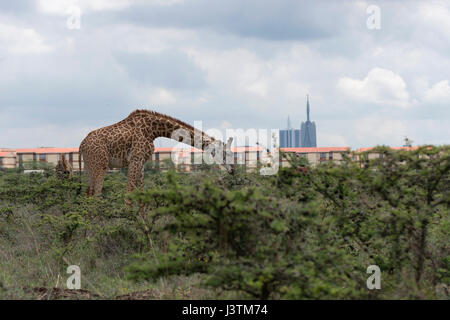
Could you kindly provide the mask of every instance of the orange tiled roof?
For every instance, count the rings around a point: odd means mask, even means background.
[[[178,151],[183,152],[181,151],[190,152],[203,152],[203,151],[197,148],[190,148],[182,149],[184,148],[177,149],[174,147],[163,147],[159,148],[155,148],[155,152],[167,152]],[[252,147],[247,146],[243,147],[231,147],[231,151],[234,152],[242,152],[246,151],[247,152],[251,152],[264,151],[263,147],[258,146]]]
[[[159,148],[155,148],[154,152],[169,152],[169,153],[173,151],[184,152],[202,152],[202,150],[195,148],[184,148],[166,147],[157,147]]]
[[[395,150],[405,150],[409,151],[418,149],[418,146],[415,146],[411,147],[389,147],[390,149]],[[376,147],[364,147],[356,150],[356,152],[362,152],[369,151],[375,148]]]
[[[26,153],[46,154],[53,153],[68,153],[77,152],[80,150],[77,148],[53,148],[47,147],[49,148],[24,148],[13,150],[11,150],[21,154]],[[157,147],[153,152],[171,152],[175,150],[177,151],[192,152],[204,152],[197,148],[181,148],[177,150],[175,147]],[[247,146],[243,147],[231,147],[232,152],[242,152],[246,151],[249,152],[264,151],[263,147],[258,146],[252,147]]]
[[[307,153],[314,153],[335,152],[342,152],[349,151],[351,147],[300,147],[296,148],[280,148],[280,150],[286,152]]]
[[[244,151],[248,152],[252,152],[265,151],[263,150],[265,149],[260,146],[244,146],[240,147],[232,147],[231,150],[233,152],[244,152]]]
[[[45,154],[54,153],[69,153],[78,152],[79,148],[26,148],[24,149],[15,149],[16,153],[22,153],[20,154],[27,153]]]
[[[11,157],[15,157],[16,155],[17,154],[13,151],[0,151],[0,157],[6,157],[10,156]]]

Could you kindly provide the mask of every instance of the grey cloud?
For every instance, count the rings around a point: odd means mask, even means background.
[[[12,1],[1,1],[0,4],[0,12],[4,13],[8,13],[18,15],[24,14],[24,13],[37,10],[36,9],[36,2],[38,1],[28,0],[16,0]]]
[[[200,0],[196,1],[186,1],[170,6],[135,5],[117,13],[105,13],[112,16],[116,19],[146,26],[171,27],[201,29],[212,29],[219,32],[227,32],[247,37],[254,37],[272,40],[287,40],[314,39],[332,36],[342,30],[347,26],[346,12],[351,8],[351,4],[340,1],[300,1],[282,0],[278,1],[242,0]]]
[[[123,113],[122,108],[136,103],[128,88],[123,76],[112,68],[101,67],[102,58],[90,58],[98,62],[98,66],[94,69],[90,68],[92,61],[84,57],[65,55],[44,55],[28,61],[14,57],[10,57],[1,62],[4,79],[0,79],[0,103],[1,109],[6,109],[22,116],[21,125],[28,121],[36,123],[58,123],[63,124],[83,121],[88,122],[103,118],[113,118]]]
[[[118,52],[113,55],[119,63],[125,67],[131,78],[140,83],[148,84],[154,86],[160,86],[173,89],[184,90],[198,89],[206,87],[206,73],[194,64],[187,55],[175,49],[171,50],[165,50],[159,53],[134,53]]]

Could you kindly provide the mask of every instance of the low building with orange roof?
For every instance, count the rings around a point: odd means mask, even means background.
[[[79,152],[78,148],[65,148],[43,147],[37,148],[24,148],[16,149],[17,159],[17,164],[33,162],[49,163],[56,166],[56,165],[61,157],[61,154],[65,154],[66,158],[72,166],[74,170],[78,170],[78,160]]]
[[[390,149],[395,150],[402,150],[411,151],[416,150],[420,147],[416,146],[403,146],[401,147],[389,147]],[[377,147],[363,147],[355,150],[355,152],[359,153],[363,152],[367,152]]]
[[[359,161],[361,167],[367,165],[370,160],[382,158],[384,155],[380,153],[375,151],[376,147],[363,147],[355,150],[352,159],[355,161]],[[420,147],[418,146],[404,146],[398,147],[382,146],[378,146],[381,147],[387,147],[392,150],[399,151],[399,150],[412,151],[416,150]],[[364,154],[363,158],[360,154]]]
[[[172,161],[172,151],[173,153],[173,157],[177,164],[177,168],[181,171],[190,171],[195,170],[195,164],[202,164],[202,156],[203,150],[196,148],[186,148],[167,147],[163,148],[156,148],[151,160],[155,161],[157,167],[163,169],[167,169],[163,162],[168,161]],[[250,170],[257,167],[257,164],[260,159],[262,152],[266,152],[261,146],[239,146],[237,147],[231,147],[235,164],[243,165]]]
[[[17,156],[15,150],[7,149],[0,149],[0,168],[2,168],[11,169],[16,168],[17,164],[16,163]]]
[[[298,156],[306,158],[310,164],[315,165],[325,161],[329,161],[340,162],[343,158],[341,153],[350,153],[350,147],[300,147],[296,148],[280,148],[281,153],[289,153],[294,154]],[[280,156],[280,160],[281,166],[286,167],[290,165],[288,160],[285,158]]]
[[[56,166],[62,154],[64,154],[72,166],[75,171],[78,171],[78,162],[79,152],[78,148],[62,148],[40,147],[38,148],[0,149],[0,168],[15,168],[24,163],[38,162],[51,164]],[[180,171],[195,171],[198,164],[204,163],[201,149],[186,146],[181,148],[171,147],[161,147],[155,148],[151,161],[155,164],[156,167],[164,170],[169,168],[166,164],[167,161],[173,163],[172,158],[176,160],[175,168]],[[351,155],[350,147],[298,147],[294,148],[280,148],[279,152],[294,154],[300,157],[306,158],[311,165],[315,165],[327,161],[339,162],[343,160],[343,153]],[[258,167],[258,163],[261,162],[263,156],[271,155],[269,151],[260,146],[237,146],[232,148],[234,164],[244,165],[247,170],[251,171]],[[371,152],[375,147],[357,148],[352,154],[353,161],[360,161],[360,153],[366,153],[365,161],[382,157],[378,152]],[[416,150],[418,146],[404,146],[402,147],[389,147],[394,150]],[[279,160],[281,166],[285,167],[289,166],[289,161],[280,155]]]

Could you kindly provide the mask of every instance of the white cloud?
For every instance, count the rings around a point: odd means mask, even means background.
[[[211,50],[191,49],[187,50],[187,52],[201,68],[207,72],[209,83],[219,86],[226,90],[236,91],[242,94],[249,94],[264,97],[267,92],[267,86],[265,83],[264,72],[265,64],[255,54],[245,49],[241,48],[239,49],[229,50],[220,52]]]
[[[119,10],[123,9],[127,7],[133,3],[133,0],[39,0],[38,5],[39,10],[43,13],[47,14],[64,15],[68,15],[70,8],[74,6],[80,8],[82,12],[89,11]]]
[[[158,6],[170,6],[185,2],[185,0],[141,0],[143,1],[147,1],[144,3],[147,3],[151,5]]]
[[[293,49],[288,52],[281,52],[269,58],[261,57],[252,50],[244,48],[238,48],[219,51],[199,47],[186,49],[187,53],[200,68],[206,72],[208,83],[218,94],[237,97],[242,101],[253,106],[259,110],[263,109],[267,110],[275,106],[285,109],[297,110],[299,104],[303,104],[311,88],[310,84],[304,80],[307,76],[304,64],[299,62],[312,59],[310,50],[302,51],[293,46]]]
[[[438,34],[447,33],[447,35],[450,34],[450,9],[448,1],[438,1],[434,1],[424,2],[419,5],[418,10],[418,16],[425,26],[430,28]]]
[[[174,94],[168,90],[163,88],[159,88],[154,90],[151,94],[149,98],[149,101],[150,105],[169,105],[174,104],[178,101],[177,100]]]
[[[393,146],[401,146],[404,138],[408,133],[408,129],[406,123],[400,120],[372,117],[367,117],[362,119],[357,120],[355,125],[354,132],[356,140],[360,143],[361,146],[371,146],[383,144]]]
[[[113,43],[118,36],[123,42],[123,46],[121,49],[130,53],[158,53],[171,48],[178,48],[190,43],[198,41],[196,33],[190,30],[182,30],[170,28],[147,28],[130,25],[120,25],[109,28],[109,35],[103,36],[106,38],[110,38]]]
[[[406,84],[402,77],[392,71],[380,68],[373,68],[363,80],[346,77],[338,79],[337,87],[343,94],[352,99],[360,102],[377,104],[378,105],[393,106],[401,108],[408,108],[411,104],[409,94],[406,87]]]
[[[446,103],[450,104],[450,89],[449,80],[442,80],[434,85],[425,92],[425,101],[433,103],[442,104]]]
[[[0,146],[7,146],[13,148],[31,148],[44,146],[47,147],[77,147],[81,141],[88,133],[96,128],[54,125],[46,125],[48,126],[38,125],[40,126],[26,127],[18,127],[10,128],[4,132],[4,133],[0,138]]]
[[[30,54],[43,53],[51,51],[51,47],[44,42],[44,38],[34,30],[30,28],[23,28],[12,25],[0,23],[0,47],[3,51],[3,47],[8,53],[15,54]]]
[[[219,128],[219,130],[224,131],[226,131],[226,129],[232,129],[233,127],[232,123],[226,120],[224,120],[220,123]]]
[[[340,147],[349,146],[348,143],[347,139],[341,135],[334,133],[328,132],[324,132],[324,130],[320,130],[320,128],[317,128],[317,138],[318,146],[323,147],[331,147],[338,146]]]
[[[80,8],[82,12],[97,11],[106,11],[108,10],[115,11],[124,9],[132,5],[139,4],[158,6],[171,6],[185,1],[183,0],[39,0],[38,7],[41,12],[46,14],[67,15],[70,7],[75,6]]]
[[[408,131],[408,138],[412,139],[414,145],[430,144],[430,141],[433,141],[433,144],[440,145],[449,144],[448,137],[449,137],[450,119],[446,118],[439,119],[425,119],[413,120],[407,121]]]

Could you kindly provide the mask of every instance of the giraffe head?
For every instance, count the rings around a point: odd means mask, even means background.
[[[233,139],[234,138],[230,137],[227,142],[224,146],[223,155],[223,163],[226,165],[224,165],[228,173],[233,174],[234,172],[234,165],[229,163],[227,163],[227,159],[231,159],[230,158],[234,160],[233,156],[232,158],[231,145]]]
[[[225,168],[226,169],[228,173],[233,174],[234,172],[234,164],[232,163],[228,163],[230,159],[233,159],[231,149],[231,144],[234,138],[230,137],[227,142],[226,144],[222,144],[222,148],[220,148],[222,152],[221,162],[221,166]],[[212,154],[215,158],[215,149],[212,150]],[[212,143],[216,143],[220,141],[216,140]]]

